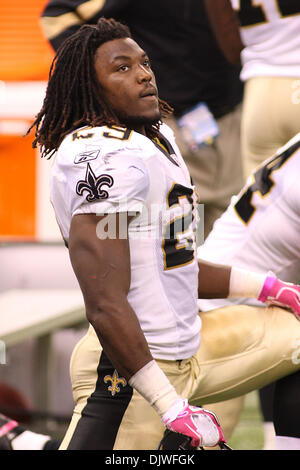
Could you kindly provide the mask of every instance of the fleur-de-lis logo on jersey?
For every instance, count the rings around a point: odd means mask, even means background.
[[[108,388],[108,389],[111,393],[113,397],[115,394],[120,392],[120,389],[119,384],[123,386],[124,388],[127,384],[127,382],[124,377],[119,377],[118,373],[115,369],[112,376],[108,375],[107,374],[104,378],[104,382],[106,383],[111,382],[111,384]]]
[[[111,176],[107,174],[103,174],[98,177],[94,174],[89,164],[88,163],[85,180],[78,181],[76,188],[76,192],[78,195],[82,195],[84,191],[88,192],[86,199],[89,203],[90,202],[101,199],[108,199],[108,192],[102,189],[103,186],[107,186],[110,188],[114,184],[114,180]]]

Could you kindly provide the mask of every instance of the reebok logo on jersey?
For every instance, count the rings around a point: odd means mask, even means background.
[[[84,163],[88,161],[96,159],[99,155],[100,154],[100,150],[89,150],[91,151],[86,151],[81,153],[76,156],[74,162],[75,164]]]
[[[96,200],[104,199],[108,199],[108,192],[102,189],[103,186],[108,186],[109,188],[113,186],[114,182],[113,178],[107,174],[103,174],[97,177],[93,172],[89,164],[88,163],[85,180],[81,180],[77,183],[76,188],[76,193],[81,196],[82,196],[84,192],[88,193],[86,199],[88,202],[92,202]]]

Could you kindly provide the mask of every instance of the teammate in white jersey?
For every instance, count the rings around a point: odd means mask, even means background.
[[[88,319],[91,325],[87,334],[75,348],[71,361],[71,376],[76,407],[61,449],[156,449],[166,429],[190,437],[192,447],[224,445],[225,439],[216,417],[198,405],[237,396],[297,370],[300,366],[293,359],[293,345],[300,337],[299,308],[297,304],[300,287],[287,285],[273,276],[197,261],[193,228],[196,202],[188,172],[169,129],[161,124],[161,115],[171,112],[168,105],[159,100],[154,76],[147,55],[130,36],[128,29],[113,20],[100,19],[96,26],[85,25],[62,45],[54,61],[43,106],[34,123],[36,135],[33,145],[40,144],[43,157],[56,153],[51,180],[51,196],[58,222],[69,251],[72,264],[82,290]],[[274,307],[261,309],[247,306],[217,310],[202,318],[198,316],[197,297],[241,296],[244,292],[265,302],[279,302],[291,310]]]
[[[250,174],[253,169],[299,132],[300,110],[300,37],[299,33],[300,25],[300,3],[296,0],[206,0],[206,4],[213,27],[220,46],[229,60],[236,63],[240,60],[242,65],[241,78],[245,83],[245,92],[243,106],[241,136],[245,178]],[[238,15],[239,23],[235,20]],[[232,14],[234,8],[236,15]]]
[[[272,157],[265,161],[249,179],[247,184],[240,194],[232,199],[231,205],[223,215],[215,224],[213,230],[202,246],[198,248],[198,255],[200,259],[218,263],[232,264],[241,268],[254,269],[263,273],[268,268],[277,276],[289,282],[300,282],[300,249],[298,240],[300,231],[300,189],[298,177],[300,168],[300,133]],[[269,387],[260,391],[260,397],[263,401],[263,411],[265,420],[266,442],[265,449],[273,446],[277,448],[300,449],[299,415],[297,399],[299,395],[300,373],[296,374],[278,382],[275,387]],[[284,388],[288,386],[286,399],[294,410],[293,414],[280,414],[280,420],[277,424],[277,435],[273,444],[270,425],[273,418],[273,397],[275,392],[275,401],[280,394],[283,401]],[[260,305],[255,299],[242,298],[240,299],[200,299],[198,303],[201,310],[206,311],[224,306],[230,306],[238,303],[252,305]],[[231,420],[236,421],[242,404],[237,401],[235,406],[235,402],[221,403],[212,407],[215,412],[228,410],[226,416],[231,412]],[[270,403],[266,406],[265,402],[267,398]],[[228,426],[232,425],[232,421],[228,421]],[[295,403],[291,402],[294,396]],[[279,409],[274,409],[277,414]]]
[[[300,132],[273,156],[265,161],[248,179],[246,186],[242,189],[239,195],[233,197],[230,205],[222,217],[216,221],[213,231],[202,246],[197,249],[199,258],[218,263],[227,263],[244,268],[254,269],[259,272],[265,272],[266,267],[286,281],[300,283],[300,246],[298,242],[300,218],[300,187],[299,183],[300,155]],[[246,303],[252,305],[260,305],[255,299],[201,299],[201,308],[206,310],[226,304],[239,303]]]

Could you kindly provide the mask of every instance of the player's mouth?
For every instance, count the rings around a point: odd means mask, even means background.
[[[139,94],[139,96],[141,99],[145,99],[151,101],[155,100],[156,102],[158,98],[158,96],[157,91],[155,87],[151,86],[149,86]]]

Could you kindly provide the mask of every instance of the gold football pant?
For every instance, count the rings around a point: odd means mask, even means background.
[[[191,405],[204,405],[233,398],[248,393],[295,371],[300,368],[300,323],[291,313],[278,307],[260,308],[245,306],[233,306],[199,314],[202,319],[201,344],[199,349],[192,358],[179,361],[156,360],[182,398],[188,398]],[[95,331],[90,327],[88,332],[75,348],[72,355],[70,368],[74,397],[76,404],[71,422],[60,449],[145,450],[156,449],[165,431],[160,418],[154,410],[114,369],[101,349]]]
[[[274,155],[277,150],[284,145],[299,132],[300,112],[300,78],[278,77],[255,77],[247,81],[245,85],[241,127],[241,141],[242,157],[244,168],[244,178],[246,179],[253,170],[266,159]]]

